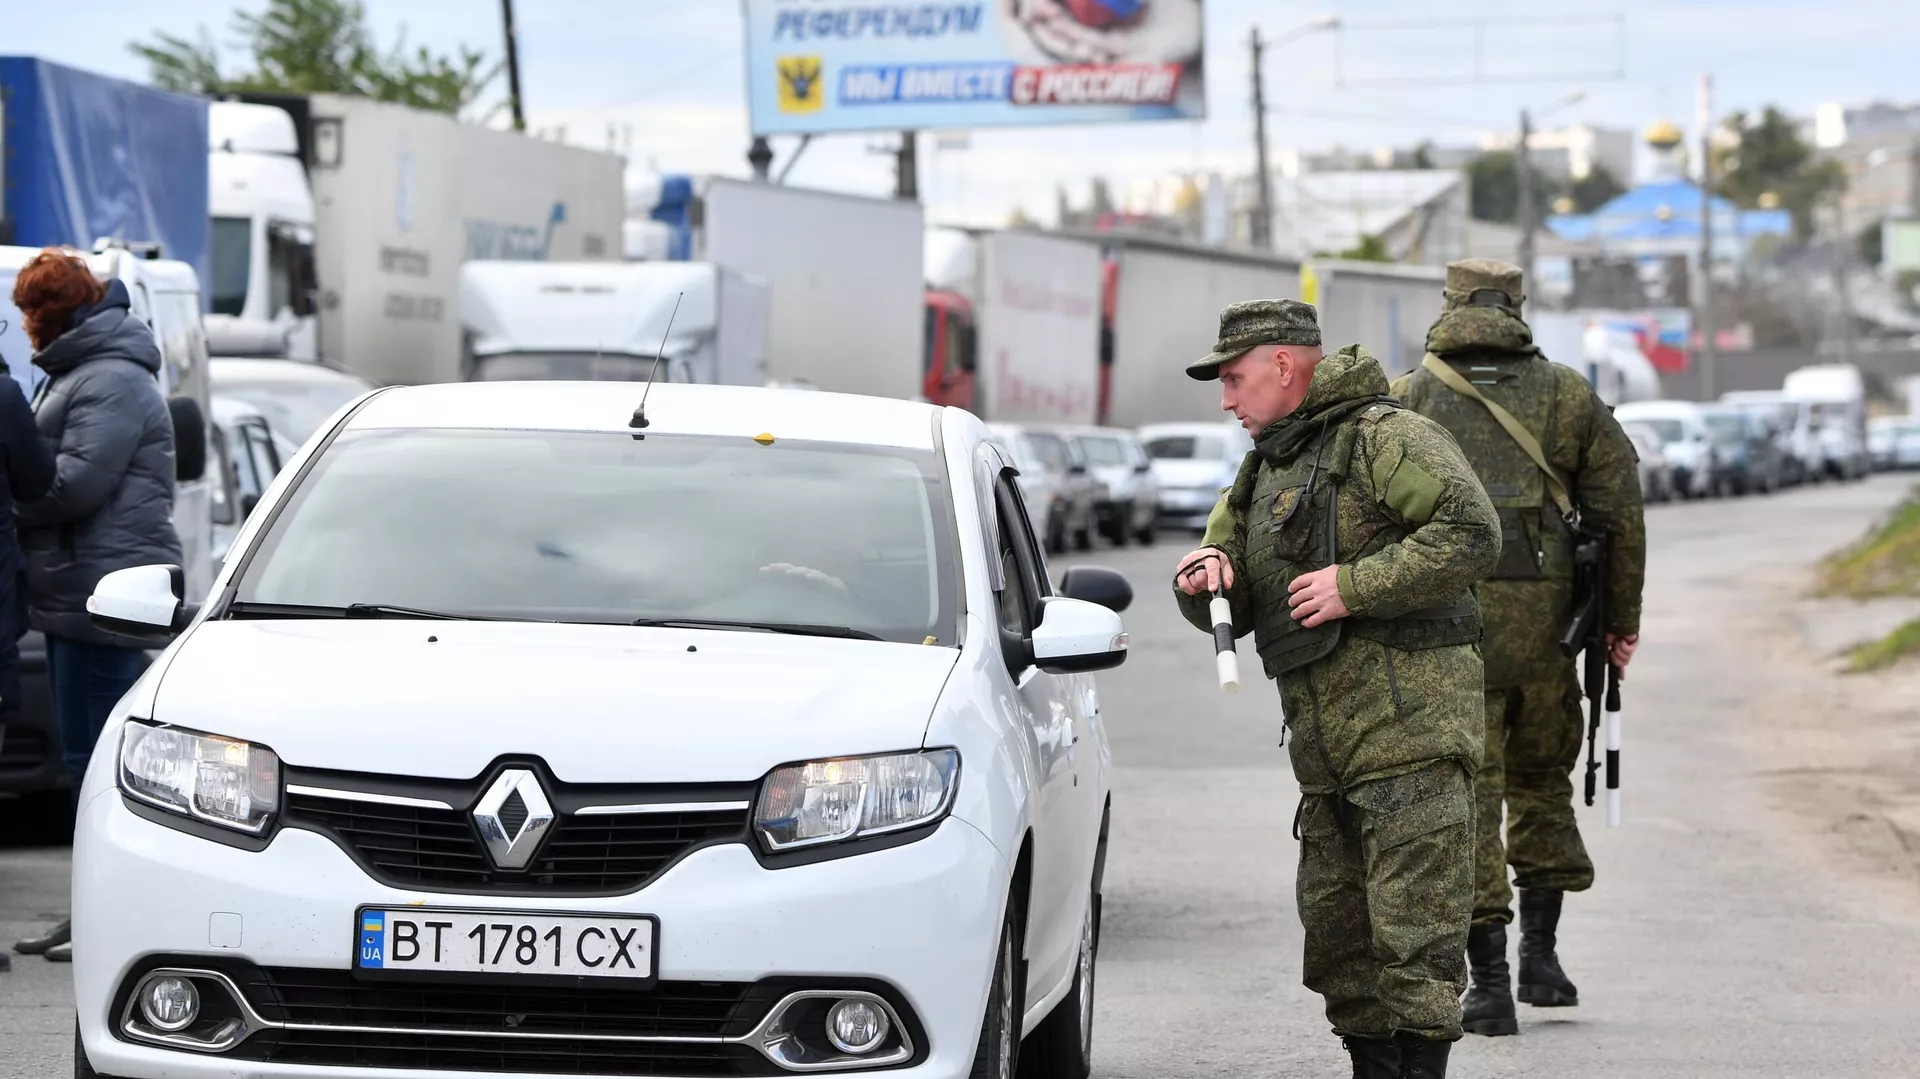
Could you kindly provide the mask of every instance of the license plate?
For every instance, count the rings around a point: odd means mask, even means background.
[[[355,970],[366,971],[581,977],[649,980],[654,977],[659,922],[652,917],[615,915],[567,915],[520,911],[492,911],[409,907],[396,909],[362,908],[356,923]]]

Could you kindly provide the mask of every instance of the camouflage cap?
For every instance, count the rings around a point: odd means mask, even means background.
[[[1444,292],[1448,309],[1468,306],[1474,293],[1481,290],[1491,290],[1503,294],[1508,302],[1503,305],[1517,310],[1524,303],[1523,274],[1519,266],[1495,260],[1474,258],[1447,263]]]
[[[1219,367],[1238,358],[1252,348],[1265,344],[1319,346],[1322,340],[1315,307],[1292,298],[1238,302],[1228,306],[1221,312],[1218,339],[1213,351],[1205,357],[1187,366],[1186,371],[1194,379],[1204,381],[1217,379]]]

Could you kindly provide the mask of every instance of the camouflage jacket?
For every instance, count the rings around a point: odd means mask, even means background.
[[[1305,793],[1329,793],[1450,758],[1477,770],[1484,708],[1477,609],[1470,588],[1499,557],[1499,519],[1463,455],[1444,429],[1386,400],[1387,382],[1376,360],[1356,345],[1326,357],[1314,371],[1306,400],[1294,413],[1268,429],[1211,515],[1205,545],[1217,547],[1231,559],[1237,580],[1228,594],[1237,637],[1254,631],[1264,665],[1279,685],[1296,775]],[[1327,564],[1338,564],[1337,584],[1350,615],[1336,624],[1343,632],[1324,636],[1291,623],[1287,588],[1297,576]],[[1187,597],[1175,585],[1174,593],[1188,622],[1210,632],[1207,596]]]
[[[1610,412],[1579,373],[1531,351],[1488,350],[1451,352],[1445,357],[1457,367],[1468,363],[1486,370],[1474,377],[1481,394],[1521,417],[1563,479],[1584,523],[1604,529],[1610,536],[1606,630],[1618,634],[1638,633],[1644,580],[1646,539],[1635,449]],[[1562,571],[1552,545],[1545,545],[1545,573],[1518,576],[1498,570],[1478,588],[1486,630],[1486,684],[1497,689],[1550,677],[1567,663],[1557,646],[1572,611],[1571,562]],[[1516,446],[1478,403],[1461,398],[1429,372],[1418,368],[1393,383],[1392,394],[1414,411],[1433,416],[1450,430],[1475,465],[1504,517],[1510,517],[1500,486],[1487,477],[1487,462],[1497,457],[1511,458]],[[1521,400],[1527,386],[1551,387],[1546,402]],[[1525,470],[1537,477],[1536,465]]]

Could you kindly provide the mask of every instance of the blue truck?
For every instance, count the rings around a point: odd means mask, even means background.
[[[202,590],[212,582],[212,487],[203,467],[210,454],[179,451],[191,439],[206,445],[205,421],[209,400],[207,349],[202,321],[209,255],[208,102],[27,57],[0,56],[0,359],[31,397],[41,380],[10,297],[17,272],[41,246],[70,246],[84,253],[97,278],[123,280],[133,299],[135,313],[151,326],[166,358],[160,382],[176,416],[176,461],[187,467],[179,474],[174,517],[186,555],[186,573]],[[25,806],[0,806],[12,829],[56,837],[70,822],[68,784],[47,697],[44,642],[36,632],[22,641],[23,710],[6,712],[0,725],[0,798],[25,800]]]

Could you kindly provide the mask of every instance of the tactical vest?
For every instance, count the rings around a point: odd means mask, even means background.
[[[1482,635],[1478,603],[1469,589],[1448,604],[1387,619],[1351,616],[1308,628],[1292,619],[1288,588],[1297,577],[1332,565],[1358,561],[1404,539],[1408,531],[1362,487],[1348,483],[1361,425],[1376,423],[1395,408],[1382,402],[1332,424],[1285,466],[1261,465],[1248,503],[1241,508],[1247,531],[1243,559],[1255,606],[1255,641],[1267,676],[1273,678],[1328,656],[1347,634],[1406,651],[1477,642]]]
[[[1409,385],[1407,406],[1447,428],[1462,449],[1499,514],[1502,528],[1502,553],[1488,580],[1566,580],[1573,576],[1573,535],[1554,505],[1538,465],[1499,424],[1483,404],[1450,389],[1429,372],[1416,367]],[[1448,363],[1509,412],[1538,440],[1549,463],[1553,461],[1558,393],[1551,364],[1534,356],[1502,358],[1457,354]]]

